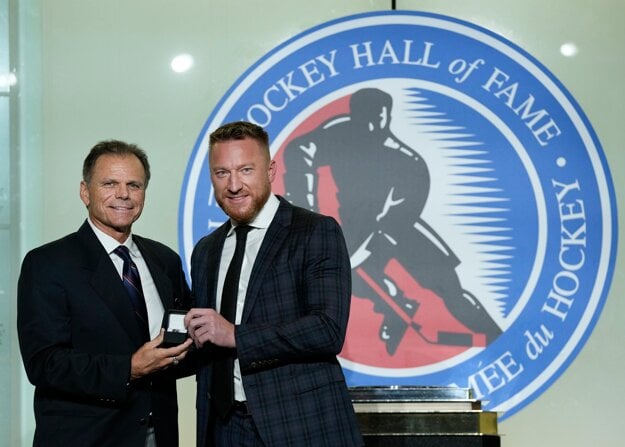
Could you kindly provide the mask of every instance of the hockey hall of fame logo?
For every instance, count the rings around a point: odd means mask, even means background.
[[[271,137],[271,152],[279,167],[272,190],[295,204],[335,217],[343,229],[351,258],[353,290],[351,312],[344,348],[339,357],[350,385],[454,385],[472,388],[485,407],[509,416],[540,395],[570,364],[592,331],[604,303],[614,268],[617,237],[615,200],[611,179],[598,139],[579,106],[553,75],[523,50],[488,30],[449,17],[413,12],[384,11],[341,18],[310,29],[271,50],[240,77],[213,110],[199,136],[187,168],[180,203],[180,246],[187,269],[194,243],[226,220],[213,197],[207,161],[208,135],[225,121],[248,120],[265,127]]]

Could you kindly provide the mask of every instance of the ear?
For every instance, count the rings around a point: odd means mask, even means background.
[[[276,174],[277,168],[277,166],[275,160],[271,159],[269,164],[268,173],[270,183],[272,183],[274,180]]]
[[[81,181],[80,184],[80,197],[86,207],[88,207],[90,202],[89,190],[87,185],[85,181]]]

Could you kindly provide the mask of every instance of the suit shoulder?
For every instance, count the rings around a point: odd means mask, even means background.
[[[203,236],[202,238],[197,241],[194,247],[194,251],[205,247],[209,244],[211,243],[215,236],[213,232],[211,234]]]
[[[312,225],[316,225],[322,222],[326,224],[338,226],[338,222],[331,216],[326,215],[318,213],[305,208],[300,207],[289,203],[289,206],[292,207],[293,213],[293,224]]]
[[[79,245],[78,239],[76,233],[72,233],[58,239],[46,243],[37,247],[33,248],[27,252],[26,257],[33,257],[55,255],[59,253],[65,253],[74,251]]]
[[[76,233],[72,233],[61,238],[44,244],[28,251],[24,257],[21,264],[21,270],[22,274],[31,271],[35,274],[39,274],[44,272],[51,275],[56,275],[60,272],[75,271],[85,264],[89,256],[86,248]]]
[[[226,233],[230,227],[229,221],[227,221],[221,225],[214,230],[210,233],[204,236],[197,241],[194,248],[196,250],[205,248],[219,241],[220,239],[225,238]]]
[[[192,262],[198,256],[204,256],[208,252],[214,250],[220,246],[219,242],[221,238],[220,237],[221,232],[218,229],[201,238],[194,246],[192,253]]]

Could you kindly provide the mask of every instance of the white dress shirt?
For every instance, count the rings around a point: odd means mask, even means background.
[[[151,340],[159,335],[164,314],[164,308],[156,287],[146,263],[142,256],[140,251],[132,239],[132,235],[122,244],[96,227],[88,217],[88,222],[99,240],[109,255],[119,274],[121,279],[123,276],[123,260],[113,252],[120,245],[124,245],[128,247],[132,259],[137,266],[139,272],[143,293],[145,299],[148,316],[149,330]]]
[[[261,245],[269,227],[279,207],[279,201],[275,195],[271,194],[268,200],[254,220],[247,225],[252,227],[247,236],[245,252],[239,282],[236,311],[235,324],[240,324],[244,306],[246,293],[250,278],[252,269]],[[220,310],[221,302],[221,298],[225,277],[235,249],[236,241],[233,225],[226,237],[222,254],[219,271],[216,306]],[[234,368],[234,392],[235,400],[242,401],[246,400],[241,378],[240,366],[238,359],[235,359]]]

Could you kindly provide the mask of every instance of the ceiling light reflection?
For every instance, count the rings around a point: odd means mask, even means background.
[[[577,45],[571,42],[568,42],[561,45],[560,50],[561,54],[566,57],[572,57],[576,56],[578,52],[578,48]]]
[[[177,73],[183,73],[189,70],[193,66],[194,62],[193,57],[189,54],[179,54],[173,58],[170,65],[172,70]]]

